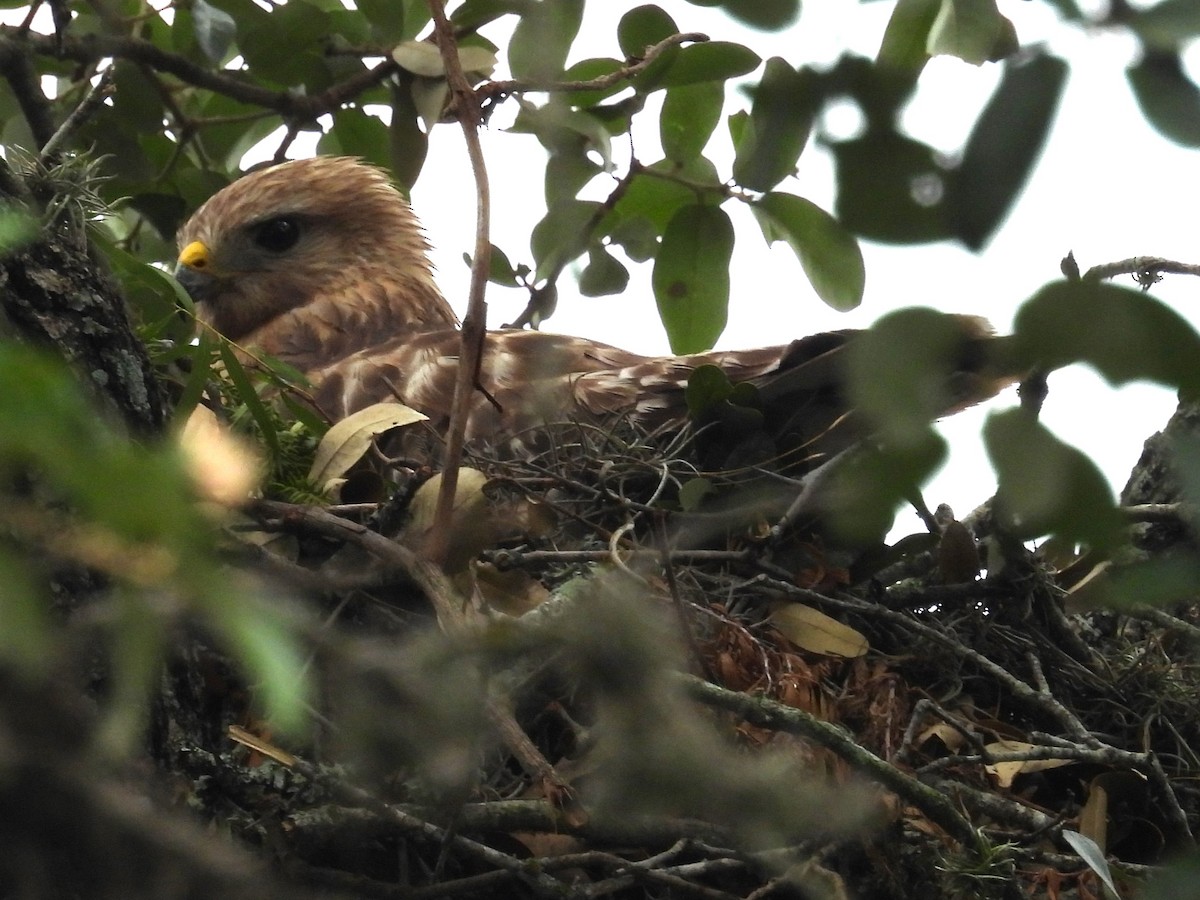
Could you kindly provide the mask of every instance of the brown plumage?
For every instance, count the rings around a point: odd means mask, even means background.
[[[434,283],[425,239],[408,205],[381,171],[352,158],[325,157],[291,162],[250,174],[210,198],[180,230],[178,276],[198,303],[199,317],[244,348],[256,348],[304,371],[313,382],[316,405],[335,420],[375,402],[397,398],[430,416],[435,428],[446,426],[460,347],[456,318]],[[477,393],[467,431],[468,439],[491,439],[515,434],[539,423],[626,416],[645,427],[681,424],[687,419],[683,391],[695,366],[714,362],[734,381],[754,381],[776,405],[777,428],[788,430],[788,446],[828,453],[845,445],[858,430],[842,426],[847,418],[839,351],[855,332],[822,333],[784,346],[679,357],[648,358],[584,339],[530,331],[489,332],[481,370],[482,385],[499,406]],[[964,317],[965,339],[976,343],[987,327]],[[946,406],[979,399],[993,390],[976,386]],[[822,439],[837,422],[839,440]]]

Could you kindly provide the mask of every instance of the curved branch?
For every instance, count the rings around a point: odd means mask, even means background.
[[[95,63],[107,57],[146,64],[160,72],[167,73],[192,86],[204,88],[247,104],[266,107],[288,118],[312,119],[336,109],[399,70],[397,64],[389,58],[319,93],[309,96],[290,91],[274,91],[249,82],[235,73],[206,68],[179,55],[165,51],[145,39],[105,35],[88,35],[76,38],[68,36],[62,39],[60,48],[54,36],[31,33],[17,36],[14,28],[0,28],[0,61],[7,59],[3,50],[10,45],[25,44],[33,53],[67,59],[81,63]]]

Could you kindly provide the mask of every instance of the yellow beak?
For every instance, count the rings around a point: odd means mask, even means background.
[[[180,252],[178,259],[178,264],[194,271],[203,272],[209,269],[211,264],[210,252],[207,246],[201,241],[193,241]]]

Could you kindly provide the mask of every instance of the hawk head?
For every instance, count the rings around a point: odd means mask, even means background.
[[[382,171],[349,157],[322,157],[288,162],[249,174],[212,197],[187,221],[178,234],[179,256],[175,274],[196,301],[200,319],[236,343],[256,346],[305,370],[318,350],[322,360],[364,346],[363,334],[454,328],[457,319],[433,282],[427,242],[408,204]]]

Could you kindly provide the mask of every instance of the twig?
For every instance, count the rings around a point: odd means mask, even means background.
[[[251,514],[282,519],[287,523],[355,544],[404,575],[426,594],[435,609],[439,623],[444,631],[453,637],[468,635],[475,625],[465,611],[470,608],[439,566],[363,525],[335,516],[319,508],[288,504],[276,501],[258,500],[248,510]],[[487,711],[505,743],[527,772],[548,783],[548,788],[561,797],[570,797],[572,792],[524,734],[506,706],[493,696],[487,700]]]
[[[444,844],[486,865],[502,870],[528,886],[539,896],[561,898],[566,891],[563,883],[528,866],[523,861],[485,845],[427,822],[379,799],[373,794],[342,779],[334,777],[301,758],[295,758],[294,769],[315,782],[332,782],[346,798],[370,810],[408,834]]]
[[[51,164],[69,138],[85,123],[93,116],[103,103],[104,99],[112,93],[113,69],[111,66],[102,71],[96,84],[92,87],[84,98],[41,149],[38,162],[45,167]]]
[[[485,293],[490,261],[489,223],[490,217],[490,193],[486,168],[478,132],[482,117],[479,98],[463,73],[453,29],[445,15],[444,0],[428,0],[456,114],[462,128],[477,188],[477,225],[468,306],[462,327],[460,355],[437,506],[427,551],[431,559],[439,564],[444,561],[450,542],[449,532],[468,419],[478,383],[486,331],[486,309]]]
[[[1190,264],[1153,256],[1140,256],[1110,263],[1093,266],[1082,276],[1086,280],[1097,280],[1108,279],[1125,274],[1132,275],[1137,283],[1144,289],[1162,280],[1163,274],[1179,274],[1200,276],[1200,264]]]
[[[24,44],[36,54],[56,57],[85,64],[94,64],[107,57],[147,64],[158,71],[167,73],[190,85],[203,88],[253,106],[265,107],[284,117],[308,121],[334,111],[366,90],[383,82],[398,70],[398,66],[389,56],[370,69],[360,72],[318,93],[310,95],[288,90],[276,91],[261,87],[236,75],[206,68],[176,54],[165,51],[149,41],[140,38],[95,34],[79,37],[65,36],[58,48],[54,36],[30,33],[16,37],[13,28],[0,27],[0,60],[4,59],[8,46]]]
[[[852,735],[840,727],[768,698],[728,690],[693,676],[680,674],[676,676],[688,694],[697,701],[733,712],[752,724],[802,736],[834,752],[854,770],[889,789],[907,802],[919,808],[932,821],[961,843],[972,848],[978,843],[974,828],[942,794],[911,777],[858,744]]]
[[[643,57],[636,62],[599,77],[585,81],[557,81],[550,79],[540,79],[493,81],[481,86],[477,92],[481,100],[491,100],[528,92],[551,93],[565,93],[604,90],[634,77],[642,72],[670,48],[685,43],[700,43],[709,41],[709,37],[702,33],[690,32],[673,34],[656,44],[646,47]]]

